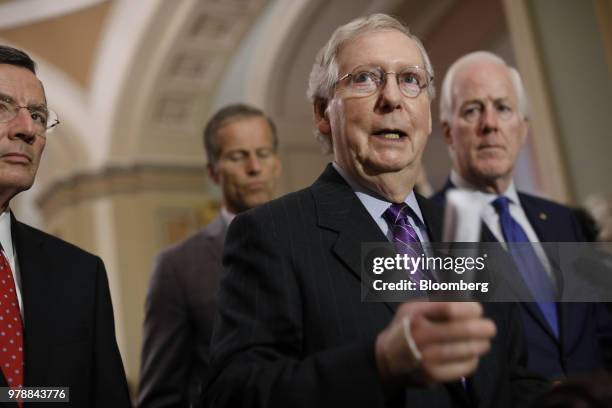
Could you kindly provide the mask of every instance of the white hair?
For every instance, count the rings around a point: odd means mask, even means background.
[[[391,30],[396,30],[404,34],[415,42],[423,60],[425,70],[431,79],[427,88],[427,92],[431,101],[435,96],[435,87],[433,82],[434,72],[430,60],[422,43],[416,36],[411,33],[408,27],[396,19],[386,14],[379,13],[357,18],[346,24],[337,28],[328,41],[320,50],[317,55],[309,77],[307,96],[313,104],[322,101],[327,101],[333,97],[335,85],[339,77],[337,57],[341,47],[358,36],[367,32]],[[314,133],[316,138],[320,143],[325,154],[333,152],[333,147],[329,136],[321,133],[315,128]]]
[[[500,57],[488,51],[477,51],[465,55],[454,62],[447,71],[442,83],[440,98],[440,109],[439,113],[441,122],[450,122],[452,117],[453,105],[452,95],[453,83],[457,72],[463,67],[472,63],[483,61],[488,61],[499,64],[508,68],[512,85],[516,94],[518,103],[518,110],[524,119],[528,117],[528,103],[522,80],[518,71],[514,68],[510,66]]]

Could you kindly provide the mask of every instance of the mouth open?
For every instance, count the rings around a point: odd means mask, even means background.
[[[404,131],[397,129],[389,129],[385,128],[376,131],[371,134],[378,137],[389,140],[398,140],[407,136],[407,135]]]

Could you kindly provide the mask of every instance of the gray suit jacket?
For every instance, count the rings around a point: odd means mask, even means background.
[[[222,267],[221,261],[223,244],[227,227],[226,223],[220,215],[204,229],[175,245],[161,252],[157,257],[146,301],[146,305],[141,364],[141,376],[138,400],[138,407],[187,407],[198,406],[203,386],[207,381],[209,364],[209,346],[216,309],[216,295],[219,274]]]

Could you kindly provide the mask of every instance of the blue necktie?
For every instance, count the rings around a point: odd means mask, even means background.
[[[546,272],[542,263],[531,245],[524,245],[516,246],[508,245],[512,257],[525,283],[532,294],[538,294],[533,298],[553,299],[555,296],[555,289],[551,280]],[[525,232],[518,222],[511,215],[509,209],[510,199],[504,196],[500,196],[491,203],[495,208],[499,216],[502,232],[506,242],[510,243],[515,242],[530,242]],[[545,301],[540,301],[535,303],[537,303],[548,324],[557,338],[559,336],[558,319],[555,302]]]

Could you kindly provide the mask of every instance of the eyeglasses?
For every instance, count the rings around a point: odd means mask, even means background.
[[[57,125],[60,123],[57,114],[43,105],[31,106],[21,106],[16,104],[10,97],[0,96],[0,123],[6,123],[11,121],[17,116],[20,109],[27,109],[34,124],[37,134],[41,135],[52,130]]]
[[[385,85],[387,76],[394,73],[399,88],[404,95],[411,98],[415,98],[420,94],[423,89],[427,88],[433,79],[424,68],[417,66],[410,66],[403,68],[400,72],[384,71],[381,67],[375,66],[358,66],[354,70],[340,78],[337,83],[347,80],[346,91],[353,96],[362,97],[369,96],[375,93]]]

